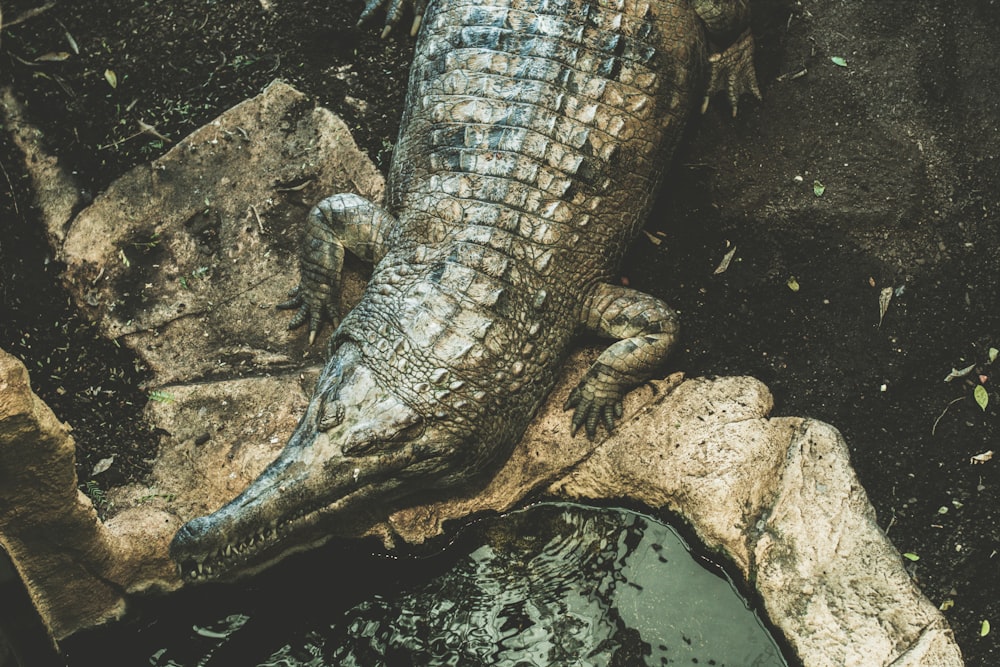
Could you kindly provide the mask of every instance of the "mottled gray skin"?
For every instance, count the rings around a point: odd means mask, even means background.
[[[657,298],[614,284],[621,257],[643,224],[685,122],[707,89],[710,37],[732,41],[747,24],[746,4],[737,0],[432,0],[423,16],[385,209],[354,195],[337,195],[321,202],[310,216],[299,287],[292,326],[308,322],[312,337],[324,319],[335,320],[344,248],[376,265],[361,302],[344,318],[330,340],[330,358],[304,417],[280,456],[244,493],[216,513],[190,521],[175,537],[171,552],[189,579],[252,570],[339,532],[361,515],[384,518],[391,510],[435,494],[469,491],[503,463],[551,388],[575,339],[585,331],[617,340],[603,352],[567,401],[573,431],[582,426],[592,439],[601,423],[610,431],[621,414],[622,395],[655,373],[677,337],[677,315]],[[726,89],[734,102],[742,91],[755,92],[748,32],[737,43],[735,62],[714,63],[709,90]]]

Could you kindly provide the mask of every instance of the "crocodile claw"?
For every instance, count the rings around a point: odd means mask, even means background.
[[[580,427],[583,426],[589,440],[593,441],[596,437],[598,425],[602,423],[609,434],[614,429],[616,422],[623,415],[622,393],[595,376],[588,376],[571,392],[563,407],[564,410],[575,409],[571,422],[571,435],[575,436]]]
[[[277,304],[276,308],[285,310],[296,309],[288,325],[289,330],[298,328],[308,321],[309,327],[309,344],[312,345],[325,319],[330,319],[335,329],[338,324],[338,318],[326,312],[327,308],[321,305],[317,307],[309,304],[303,290],[301,284],[289,292],[289,300]]]
[[[422,18],[427,5],[427,0],[367,0],[366,4],[357,23],[359,27],[366,22],[381,8],[385,8],[386,17],[384,27],[380,35],[380,39],[385,39],[400,22],[404,14],[407,5],[413,5],[414,18],[410,31],[410,36],[415,37],[421,24]]]
[[[739,100],[743,94],[752,94],[758,100],[762,99],[753,62],[754,40],[749,28],[731,45],[724,52],[711,55],[709,61],[711,69],[709,83],[701,108],[701,113],[706,113],[712,95],[719,92],[725,92],[732,108],[732,117],[737,117]]]
[[[301,284],[288,292],[289,299],[276,305],[276,308],[281,309],[288,309],[299,308],[303,303],[303,299],[301,293]],[[294,326],[297,326],[302,323],[300,322]]]

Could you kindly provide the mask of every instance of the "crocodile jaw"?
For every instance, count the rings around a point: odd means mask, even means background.
[[[327,365],[310,405],[282,452],[243,493],[213,514],[193,519],[179,529],[170,546],[170,553],[184,579],[235,578],[251,574],[289,555],[319,545],[365,515],[390,508],[405,480],[413,477],[432,478],[447,470],[444,453],[455,450],[447,433],[423,422],[421,416],[381,385],[365,365],[355,345],[344,344]]]

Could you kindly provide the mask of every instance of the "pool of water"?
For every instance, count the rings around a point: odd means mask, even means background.
[[[252,665],[283,667],[432,665],[536,667],[600,665],[703,665],[739,667],[787,666],[780,650],[755,613],[719,570],[691,553],[672,527],[633,511],[546,503],[467,526],[441,554],[417,559],[350,553],[333,549],[294,560],[247,586],[204,586],[172,602],[169,609],[154,603],[141,610],[139,621],[82,636],[65,644],[69,665],[124,664],[176,667]]]

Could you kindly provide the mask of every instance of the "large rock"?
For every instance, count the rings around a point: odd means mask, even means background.
[[[235,108],[186,139],[163,158],[127,174],[69,224],[56,220],[51,236],[61,240],[71,291],[108,334],[134,349],[155,371],[147,417],[166,433],[150,484],[113,489],[107,493],[119,512],[104,525],[76,490],[69,437],[50,414],[0,442],[0,471],[21,470],[0,488],[0,530],[56,639],[121,612],[123,593],[180,586],[165,545],[181,522],[218,507],[240,491],[279,451],[308,400],[320,358],[272,307],[297,280],[295,250],[307,204],[335,191],[356,191],[378,199],[384,186],[374,167],[359,154],[342,123],[284,84],[272,84],[262,95]],[[961,657],[942,616],[911,583],[896,551],[876,525],[871,508],[850,466],[844,443],[837,430],[813,420],[769,417],[772,396],[753,378],[669,379],[642,387],[627,398],[627,418],[610,438],[594,443],[570,436],[561,404],[596,352],[582,349],[569,360],[564,377],[512,456],[487,487],[466,497],[402,511],[353,533],[375,532],[387,540],[421,541],[440,532],[444,522],[484,510],[508,510],[530,494],[583,500],[624,498],[677,513],[712,550],[731,560],[746,582],[759,590],[767,614],[806,665],[961,665]],[[44,413],[16,360],[0,356],[9,376],[1,406],[14,406],[2,423],[21,424],[28,405],[35,415]],[[74,549],[46,541],[52,525],[73,538]],[[41,471],[54,471],[45,487],[38,487]],[[64,572],[75,572],[72,588],[66,588]],[[26,514],[29,501],[46,509]],[[25,490],[45,488],[36,498]]]
[[[95,574],[105,572],[111,565],[110,536],[87,497],[78,491],[74,463],[74,445],[68,429],[30,389],[27,370],[13,357],[0,350],[0,542],[15,564],[51,634],[56,638],[117,615],[125,608],[121,592]]]
[[[273,83],[262,95],[234,108],[192,134],[162,158],[128,172],[71,221],[66,231],[61,223],[49,230],[52,238],[65,234],[58,254],[67,264],[66,276],[76,299],[111,337],[138,351],[155,372],[160,385],[247,374],[284,373],[305,351],[301,336],[288,334],[285,318],[267,312],[297,284],[297,254],[305,212],[319,199],[337,192],[356,192],[375,199],[381,198],[385,182],[373,164],[357,149],[344,122],[285,84]]]

